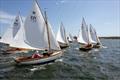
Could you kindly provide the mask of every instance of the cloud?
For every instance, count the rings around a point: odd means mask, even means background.
[[[57,2],[56,0],[56,5],[58,5],[63,4],[67,2],[67,0],[58,0]]]
[[[0,11],[0,24],[5,24],[10,25],[14,20],[16,16],[17,15],[13,15],[3,11]],[[25,17],[22,17],[23,20],[25,20]]]

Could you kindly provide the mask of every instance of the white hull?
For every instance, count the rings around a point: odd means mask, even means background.
[[[24,61],[17,63],[20,64],[24,65],[37,64],[43,64],[57,59],[61,57],[62,55],[62,51],[57,52],[53,53],[50,57],[37,59],[32,60],[28,61]]]

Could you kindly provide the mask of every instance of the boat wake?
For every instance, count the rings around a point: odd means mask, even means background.
[[[79,50],[79,48],[74,48],[75,50]]]
[[[31,69],[29,70],[32,71],[43,70],[47,69],[45,67],[45,65],[41,65],[43,66],[35,66]]]
[[[109,48],[106,46],[102,46],[102,48]]]
[[[61,58],[56,60],[54,61],[56,62],[63,62],[63,58]]]
[[[98,52],[99,50],[100,49],[95,49],[92,51]]]

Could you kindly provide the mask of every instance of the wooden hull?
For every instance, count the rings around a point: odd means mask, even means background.
[[[57,59],[61,57],[62,55],[62,51],[60,51],[52,53],[49,57],[40,58],[34,59],[36,58],[30,59],[28,58],[27,60],[27,58],[23,60],[19,60],[21,59],[21,57],[15,58],[15,60],[18,64],[22,65],[26,65],[39,64],[43,64],[48,63]]]
[[[79,50],[84,51],[88,51],[92,50],[93,46],[94,45],[92,45],[88,47],[85,46],[87,45],[81,44],[80,43],[80,47]]]
[[[12,54],[13,53],[19,53],[23,52],[27,52],[31,49],[20,48],[10,47],[7,49],[6,48],[6,53]]]

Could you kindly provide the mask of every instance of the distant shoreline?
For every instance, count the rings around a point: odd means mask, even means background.
[[[109,37],[98,37],[101,39],[120,39],[120,36],[111,36]],[[1,40],[1,35],[0,38]]]
[[[109,37],[98,37],[101,39],[120,39],[120,36],[111,36]]]

